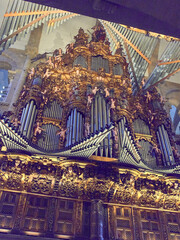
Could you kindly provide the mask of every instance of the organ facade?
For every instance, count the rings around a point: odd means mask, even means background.
[[[51,238],[60,239],[82,239],[101,240],[106,239],[127,240],[162,240],[167,239],[180,240],[180,185],[179,176],[180,172],[179,157],[172,135],[171,123],[164,108],[164,100],[155,88],[143,89],[143,85],[139,86],[137,93],[133,94],[126,60],[120,45],[113,56],[104,30],[101,24],[97,24],[94,28],[91,41],[84,30],[80,29],[73,43],[68,44],[65,52],[58,48],[46,59],[33,59],[32,67],[29,71],[23,88],[15,105],[16,111],[10,117],[6,112],[0,119],[0,134],[3,144],[0,159],[0,176],[1,180],[0,203],[0,231],[4,239],[13,238],[23,235],[28,239],[47,239]]]

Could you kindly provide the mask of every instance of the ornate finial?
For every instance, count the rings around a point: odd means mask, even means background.
[[[122,45],[119,41],[117,47],[115,54],[118,54],[122,56],[124,55],[123,52],[123,50]]]
[[[88,42],[89,35],[87,33],[86,34],[82,28],[80,28],[77,35],[73,38],[75,39],[74,47],[81,46],[83,46],[87,44]]]
[[[96,25],[92,28],[94,31],[92,34],[92,42],[97,42],[102,41],[103,43],[106,39],[106,34],[105,30],[103,26],[100,22],[100,21],[97,20]]]

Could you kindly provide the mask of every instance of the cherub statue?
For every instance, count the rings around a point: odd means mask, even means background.
[[[107,88],[104,89],[105,93],[105,97],[111,96],[110,95],[110,94]]]
[[[58,131],[57,131],[56,135],[60,135],[60,138],[61,136],[63,143],[65,139],[65,134],[67,130],[67,127],[66,129],[62,128]]]
[[[154,150],[155,153],[160,154],[161,154],[161,150],[158,148],[157,144],[154,144],[152,148],[152,153]]]
[[[154,119],[154,115],[155,117],[156,113],[154,113],[150,110],[149,109],[150,119],[150,124]]]
[[[45,63],[49,63],[47,64],[53,67],[54,67],[54,65],[52,61],[52,57],[49,57],[47,62]]]
[[[99,90],[96,86],[92,91],[92,92],[95,96],[96,94]]]
[[[50,70],[48,69],[46,69],[46,71],[44,75],[43,74],[43,78],[47,77],[47,78],[53,73],[48,71]]]
[[[12,122],[13,126],[18,127],[20,124],[20,120],[19,122],[17,117],[14,117],[11,122]]]
[[[145,97],[146,95],[146,103],[150,102],[152,98],[152,95],[148,92],[150,91],[147,91]]]
[[[112,97],[111,99],[111,104],[110,109],[115,109],[115,101]]]
[[[35,74],[35,70],[34,67],[27,73],[29,73],[28,78],[31,79],[33,78]]]
[[[93,96],[92,98],[89,94],[88,97],[87,106],[90,106],[92,102]]]
[[[41,92],[44,103],[47,104],[48,100],[47,95],[46,97],[47,90],[45,88],[45,90]]]
[[[40,127],[40,122],[37,122],[36,124],[36,128],[34,130],[34,135],[37,136],[37,134],[41,134],[42,131],[46,131],[46,130]]]

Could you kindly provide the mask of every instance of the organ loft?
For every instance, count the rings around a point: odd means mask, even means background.
[[[0,232],[3,239],[49,239],[118,240],[180,240],[180,168],[179,155],[173,139],[170,120],[164,108],[164,100],[156,88],[143,89],[143,83],[135,94],[133,93],[127,63],[120,44],[113,56],[104,28],[98,22],[93,29],[91,40],[81,27],[73,42],[68,44],[64,53],[60,48],[47,56],[37,57],[32,60],[32,66],[29,70],[23,88],[15,105],[14,113],[5,112],[0,119],[0,135],[2,142],[2,150],[0,156]]]

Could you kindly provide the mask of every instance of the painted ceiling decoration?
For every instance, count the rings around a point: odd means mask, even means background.
[[[152,85],[154,86],[175,74],[180,70],[180,44],[179,39],[145,31],[115,23],[99,20],[104,27],[110,42],[111,50],[114,53],[120,43],[129,65],[129,70],[131,78],[132,88],[133,92],[136,93],[142,83],[145,91]],[[10,47],[15,42],[23,38],[31,31],[46,22],[48,26],[47,30],[47,34],[60,26],[65,21],[69,20],[74,17],[81,16],[78,14],[69,12],[50,7],[21,0],[9,0],[7,11],[4,18],[0,32],[0,52]],[[151,59],[161,37],[169,41],[167,46],[159,61],[157,62],[155,67],[146,80],[144,78],[146,71],[152,64]]]

